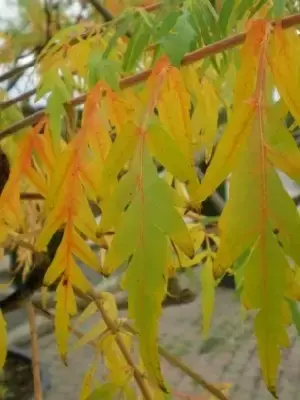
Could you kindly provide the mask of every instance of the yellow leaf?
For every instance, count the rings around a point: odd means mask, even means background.
[[[90,247],[78,234],[74,229],[73,238],[72,249],[72,253],[76,256],[83,262],[97,271],[101,271],[100,261]]]
[[[74,345],[72,349],[74,351],[87,344],[93,341],[96,341],[100,339],[100,335],[105,332],[107,333],[105,334],[109,334],[109,330],[108,332],[107,329],[105,322],[101,320],[95,324],[77,341]]]
[[[84,40],[80,39],[78,43],[69,47],[67,52],[68,62],[70,66],[71,71],[77,72],[80,76],[84,77],[85,75],[87,66],[88,58],[90,51],[90,43],[88,40]]]
[[[124,96],[121,98],[119,94],[114,92],[108,87],[107,94],[105,98],[107,113],[112,124],[115,128],[118,134],[123,134],[123,130],[127,123],[135,119],[130,118],[131,116],[133,105],[126,102]]]
[[[270,43],[270,49],[268,57],[269,64],[271,69],[275,84],[280,94],[298,123],[300,123],[300,95],[297,89],[300,82],[299,62],[300,42],[298,34],[295,28],[283,30],[281,24],[276,24]]]
[[[70,315],[75,315],[77,311],[76,302],[71,283],[63,277],[57,288],[56,295],[56,300],[55,325],[55,331],[58,348],[63,361],[66,365],[67,361],[67,353],[69,333],[69,327]]]
[[[92,389],[92,381],[97,369],[97,362],[98,360],[96,356],[94,360],[87,370],[84,376],[81,389],[80,396],[79,400],[86,400],[90,394]]]
[[[198,193],[195,197],[196,202],[203,201],[225,180],[235,165],[239,157],[245,148],[247,138],[251,133],[255,111],[256,103],[252,100],[256,86],[260,52],[264,51],[267,39],[270,32],[270,25],[262,20],[252,22],[245,43],[241,51],[242,64],[237,76],[233,108],[233,113],[225,130],[218,144],[213,160],[208,168]]]
[[[135,148],[137,142],[138,136],[138,128],[133,122],[128,122],[123,128],[122,135],[118,135],[109,153],[107,158],[102,172],[101,181],[102,188],[104,195],[109,194],[109,190],[112,184],[116,181],[118,174],[124,166],[125,163],[131,158]]]
[[[108,333],[106,325],[103,320],[101,320],[98,322],[84,334],[82,338],[76,343],[74,348],[76,349],[91,341],[96,340],[100,341],[100,335],[106,331]],[[103,305],[104,310],[111,320],[115,321],[118,316],[118,312],[116,303],[115,298],[111,293],[107,292],[102,292],[100,301],[104,304]],[[77,326],[81,324],[98,311],[97,305],[92,301],[86,308],[77,320],[75,325]]]
[[[74,326],[78,327],[83,323],[89,318],[93,315],[98,312],[98,308],[96,304],[94,302],[90,302],[84,310],[76,320],[74,321],[73,326],[76,327]]]
[[[285,126],[285,114],[282,105],[282,100],[272,107],[269,107],[267,111],[266,134],[266,140],[268,148],[268,156],[273,165],[280,169],[292,179],[296,180],[300,180],[300,152],[296,142]]]
[[[172,175],[186,184],[188,189],[195,191],[199,187],[198,179],[192,164],[175,141],[165,130],[163,127],[158,124],[153,124],[147,134],[146,138],[149,149],[159,162],[161,162]]]
[[[201,224],[196,224],[189,229],[190,234],[194,244],[194,249],[196,250],[200,249],[200,248],[204,241],[205,240],[206,234]]]
[[[284,308],[286,307],[284,298],[285,280],[285,271],[289,267],[286,259],[282,251],[278,245],[270,229],[268,229],[265,237],[261,236],[257,241],[251,255],[247,261],[245,267],[245,278],[243,296],[243,300],[244,304],[251,308],[260,309],[255,320],[255,333],[257,337],[258,345],[258,350],[264,378],[271,393],[276,394],[276,389],[277,371],[280,360],[280,346],[286,347],[289,343],[288,335],[285,330],[286,321],[283,314]]]
[[[84,293],[88,292],[91,288],[91,284],[85,276],[80,267],[73,261],[70,270],[70,278],[72,285],[77,287],[79,289]]]
[[[131,366],[128,364],[115,341],[115,336],[109,335],[102,339],[101,344],[101,349],[104,355],[104,361],[105,365],[109,372],[107,379],[119,387],[123,387],[133,373]],[[131,353],[132,341],[132,336],[121,332],[119,334],[125,347],[129,353]]]
[[[191,259],[185,256],[184,254],[180,253],[179,260],[176,258],[175,266],[176,268],[180,268],[181,267],[186,268],[197,265],[203,262],[203,260],[207,257],[211,255],[211,253],[209,250],[205,250],[198,253]]]
[[[64,248],[62,244],[64,243],[62,241],[62,243],[58,248],[56,252],[55,256],[52,262],[48,268],[46,273],[44,277],[44,285],[49,286],[57,280],[61,275],[64,271],[65,267],[65,257],[66,257]]]
[[[205,77],[203,77],[200,84],[198,84],[199,89],[196,92],[197,103],[192,116],[193,137],[199,144],[199,148],[205,148],[205,159],[207,164],[210,160],[217,133],[218,118],[219,104],[219,100],[214,87],[210,81]]]
[[[157,106],[159,113],[159,117],[166,129],[173,138],[178,147],[179,147],[187,160],[192,160],[192,133],[190,117],[190,110],[191,104],[189,94],[186,89],[180,72],[176,67],[169,66],[165,73],[164,82],[160,91]],[[155,70],[153,73],[153,80],[149,78],[149,85],[155,85]],[[157,79],[161,79],[159,73]],[[157,69],[161,68],[158,64]]]
[[[209,257],[207,257],[205,264],[201,266],[200,273],[201,289],[202,287],[201,294],[202,322],[202,327],[203,339],[207,338],[211,324],[212,315],[214,306],[215,296],[215,286],[216,286],[213,274],[212,259]]]

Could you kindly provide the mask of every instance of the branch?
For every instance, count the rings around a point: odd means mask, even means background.
[[[208,382],[202,377],[200,375],[193,371],[186,365],[182,362],[178,360],[167,351],[163,347],[159,345],[159,353],[171,364],[185,372],[189,376],[196,382],[205,388],[219,400],[228,400],[226,396],[217,388]],[[54,323],[54,315],[49,311],[45,309],[37,303],[33,302],[33,304],[37,312],[38,312],[48,319]],[[69,324],[69,331],[74,334],[78,338],[80,339],[85,335],[70,325]],[[135,335],[138,333],[132,328],[133,327],[126,322],[123,325],[126,330]],[[97,350],[97,345],[93,340],[87,344]],[[79,295],[86,300],[90,300],[89,296],[83,294]]]
[[[0,76],[0,82],[2,82],[15,76],[21,73],[28,68],[33,66],[35,65],[35,61],[33,58],[33,60],[23,65],[15,67],[15,68],[8,71]]]
[[[13,77],[18,74],[22,73],[26,69],[35,65],[35,61],[33,58],[33,60],[24,65],[18,66],[6,72],[0,76],[0,82],[2,82]],[[89,0],[89,1],[102,15],[106,22],[110,22],[113,18],[112,14],[106,9],[96,0]],[[148,12],[153,12],[157,10],[162,6],[162,2],[158,2],[141,8]],[[43,47],[43,46],[36,48],[40,51]]]
[[[34,400],[43,400],[43,395],[40,375],[39,358],[38,340],[37,335],[37,331],[35,317],[35,313],[33,304],[29,300],[26,304],[26,308],[27,312],[31,338],[32,356],[32,367],[34,382]]]
[[[146,11],[149,12],[153,12],[159,9],[163,4],[162,2],[158,2],[147,6],[141,7],[142,8]]]
[[[46,115],[45,111],[41,110],[11,125],[7,128],[1,131],[0,134],[0,140],[1,140],[12,134],[17,132],[26,127],[33,125],[38,122],[42,118]]]
[[[89,3],[95,8],[98,13],[102,15],[102,16],[105,21],[105,22],[109,22],[113,20],[114,16],[103,6],[102,5],[98,0],[89,0]]]
[[[170,354],[166,349],[159,345],[159,354],[167,360],[171,364],[176,367],[180,369],[193,379],[196,382],[209,392],[214,395],[217,399],[222,400],[228,400],[226,396],[214,386],[206,381],[202,376],[192,370],[185,364],[177,358]],[[136,330],[126,322],[123,325],[125,329],[134,334],[137,335]]]
[[[182,362],[178,360],[164,349],[162,346],[159,346],[159,353],[165,358],[173,365],[181,369],[195,381],[212,394],[219,400],[228,400],[226,396],[220,391],[198,374],[190,369],[189,367]],[[101,298],[101,294],[95,292],[88,295],[75,288],[75,293],[80,297],[87,300],[91,299],[96,303],[104,321],[107,325],[107,326],[113,333],[117,334],[119,330],[117,326],[112,322],[109,317],[107,318],[111,321],[106,321],[107,316],[105,311],[99,298]],[[137,335],[137,332],[132,326],[125,322],[123,325],[126,330],[135,335]],[[103,313],[106,315],[104,319]],[[109,325],[112,324],[112,326]]]
[[[235,47],[241,44],[245,41],[246,35],[245,33],[240,33],[225,39],[221,40],[197,50],[186,54],[181,62],[183,66],[191,64],[203,59],[225,51]],[[0,140],[20,130],[21,129],[37,122],[47,114],[42,110],[30,116],[23,119],[23,120],[11,125],[0,132]],[[123,90],[136,85],[148,79],[153,69],[149,69],[128,77],[124,78],[119,81],[120,88]],[[286,17],[280,21],[272,21],[273,26],[277,23],[281,22],[283,29],[287,29],[299,24],[300,24],[300,13]],[[82,104],[86,99],[86,95],[82,95],[73,99],[70,103],[71,105],[76,106]],[[146,7],[144,8],[148,11],[153,11],[158,8],[160,3],[156,3],[158,4]]]
[[[41,194],[37,193],[24,193],[24,192],[20,194],[20,199],[23,200],[44,200],[44,198]]]
[[[54,322],[55,316],[49,311],[45,309],[39,304],[34,301],[33,300],[33,305],[37,312],[53,322],[54,325]],[[84,334],[74,328],[69,324],[68,327],[69,331],[75,336],[80,339],[84,336]],[[91,342],[87,343],[95,349],[99,349],[98,348],[97,344],[93,341],[89,341]]]
[[[143,374],[140,371],[136,366],[121,337],[117,326],[113,320],[108,316],[104,307],[100,298],[99,300],[99,294],[96,294],[93,288],[90,291],[89,296],[96,304],[105,323],[108,328],[115,336],[115,340],[124,358],[132,369],[136,382],[139,387],[141,392],[146,400],[152,400],[152,396],[147,385],[146,385]]]
[[[11,99],[0,102],[0,110],[3,110],[14,104],[19,102],[25,100],[30,97],[36,93],[36,89],[34,88],[15,97]]]

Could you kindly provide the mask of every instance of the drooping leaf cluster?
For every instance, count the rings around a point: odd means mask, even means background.
[[[90,396],[99,354],[103,355],[108,374],[106,383],[94,392],[111,398],[117,390],[127,398],[136,398],[134,382],[136,372],[125,355],[139,349],[137,363],[147,379],[145,384],[154,399],[167,398],[169,389],[160,369],[158,338],[159,320],[168,279],[179,268],[201,264],[203,334],[208,335],[213,310],[215,285],[228,270],[237,274],[243,307],[257,311],[254,327],[263,375],[270,392],[276,395],[276,384],[281,348],[289,345],[286,327],[292,323],[300,293],[299,248],[300,217],[292,200],[285,191],[277,173],[278,168],[297,182],[300,178],[300,152],[284,121],[289,111],[300,124],[298,84],[300,44],[296,28],[284,29],[281,23],[272,24],[269,17],[282,15],[284,10],[277,1],[272,8],[267,2],[254,2],[249,10],[249,1],[235,2],[224,1],[219,11],[209,2],[187,1],[184,7],[170,6],[151,13],[139,8],[128,10],[113,23],[106,26],[85,23],[60,31],[50,39],[38,58],[37,66],[40,76],[37,99],[48,95],[45,115],[34,126],[21,132],[20,138],[7,137],[3,146],[11,160],[10,176],[0,197],[0,236],[3,246],[10,237],[25,231],[25,210],[20,193],[36,191],[44,200],[41,214],[42,228],[35,236],[34,249],[42,252],[57,229],[64,229],[63,239],[43,280],[46,286],[56,283],[55,329],[59,352],[66,363],[71,323],[77,312],[76,296],[78,292],[93,297],[92,285],[80,269],[81,262],[107,277],[126,263],[122,284],[128,295],[128,315],[138,333],[136,339],[120,323],[114,297],[102,293],[103,319],[79,340],[77,346],[96,341],[95,362],[85,377],[82,393],[83,400]],[[199,206],[229,176],[230,196],[218,224],[219,237],[205,229]],[[225,51],[226,43],[217,47],[210,58],[197,57],[197,51],[189,58],[184,54],[225,38],[234,28],[246,30],[246,38],[241,48]],[[210,165],[201,183],[198,179],[195,160],[199,151]],[[1,119],[2,127],[20,118],[15,107],[4,109]],[[77,320],[78,324],[96,312],[99,306],[94,300]],[[219,108],[226,108],[228,123],[224,130],[218,129]],[[86,238],[101,247],[102,260],[89,248]],[[83,102],[82,118],[78,122],[72,106]],[[97,204],[101,211],[100,223],[93,214],[91,203]],[[105,312],[118,327],[118,332],[111,330],[105,319]],[[6,342],[2,340],[0,350],[0,364],[5,360]],[[0,312],[0,330],[6,338],[4,318]],[[165,167],[164,176],[157,173],[156,162]],[[244,261],[235,271],[235,262],[244,254]],[[87,94],[72,101],[76,91]],[[275,88],[281,97],[278,101],[274,96]]]

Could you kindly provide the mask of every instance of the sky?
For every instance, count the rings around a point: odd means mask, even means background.
[[[19,16],[18,7],[18,0],[0,0],[0,33],[3,28],[9,23],[16,24],[18,27],[18,14]],[[9,92],[9,98],[12,98],[37,86],[38,80],[37,76],[34,72],[34,68],[29,68],[24,75],[18,82]],[[73,1],[73,4],[69,8],[67,13],[71,16],[76,16],[80,11],[80,6],[78,1]],[[30,101],[31,105],[35,104],[39,106],[45,106],[45,100],[41,100],[37,102],[34,102],[34,97],[32,97]],[[32,60],[32,56],[21,58],[23,59],[19,61],[19,65],[26,64]],[[0,65],[0,74],[4,73],[8,67]],[[0,88],[5,88],[5,85],[0,83]],[[1,37],[0,39],[0,46],[1,44]]]

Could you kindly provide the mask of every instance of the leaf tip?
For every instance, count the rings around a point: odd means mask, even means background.
[[[269,388],[268,389],[270,393],[275,399],[279,399],[278,395],[277,394],[276,387],[272,385],[267,387]]]
[[[63,363],[67,368],[68,366],[67,353],[61,353],[61,358]]]

